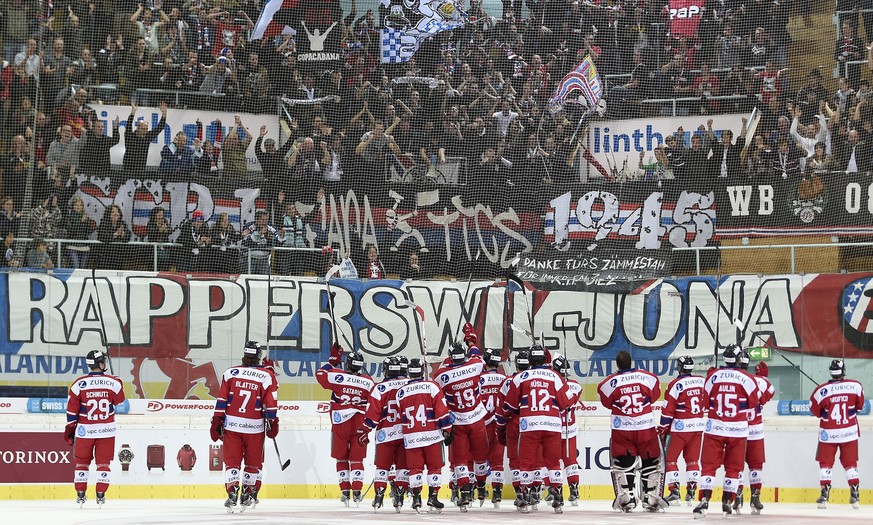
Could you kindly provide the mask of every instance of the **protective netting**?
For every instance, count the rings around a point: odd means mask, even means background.
[[[575,359],[591,364],[590,352],[656,348],[661,363],[680,351],[702,356],[734,340],[755,345],[754,329],[784,322],[766,302],[752,315],[742,306],[780,286],[756,275],[794,274],[782,296],[795,311],[793,334],[759,333],[771,343],[818,355],[813,366],[829,356],[861,357],[867,348],[867,278],[802,275],[871,271],[873,135],[869,50],[873,10],[854,10],[855,3],[760,1],[743,3],[672,0],[657,2],[503,1],[415,1],[349,2],[334,0],[210,1],[2,0],[0,110],[3,264],[11,268],[77,268],[320,277],[340,263],[339,277],[423,279],[438,277],[493,280],[511,269],[538,290],[533,307],[539,309],[551,292],[588,290],[629,296],[613,308],[634,307],[637,317],[618,318],[623,339],[596,330],[593,309],[565,327],[547,314],[536,323]],[[824,318],[805,310],[824,288],[842,313],[825,328],[834,338],[809,344]],[[688,342],[693,301],[705,305],[695,320],[709,342]],[[664,343],[655,334],[673,319],[682,320]],[[701,286],[669,277],[707,275]],[[473,318],[481,307],[472,299],[463,318]],[[494,330],[495,320],[482,318],[478,330]],[[780,371],[795,388],[798,371]],[[494,344],[508,350],[522,344],[501,340]],[[376,356],[390,344],[373,342]],[[288,336],[278,324],[270,336]],[[355,306],[367,295],[356,288]]]

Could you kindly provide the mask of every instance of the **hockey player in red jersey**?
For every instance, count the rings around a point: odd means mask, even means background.
[[[732,513],[732,504],[735,499],[740,473],[743,469],[748,432],[747,410],[751,407],[756,407],[759,401],[759,390],[754,378],[738,366],[741,350],[737,345],[730,344],[725,347],[722,355],[724,366],[710,371],[704,385],[704,401],[708,409],[709,418],[704,433],[701,455],[700,503],[693,509],[694,519],[705,517],[714,486],[714,477],[718,469],[723,466],[725,471],[723,486],[722,511],[726,516]]]
[[[522,505],[518,509],[527,513],[531,504],[531,486],[535,470],[540,470],[543,460],[548,470],[553,508],[557,514],[563,512],[563,490],[564,478],[560,463],[562,442],[561,433],[563,422],[563,413],[574,404],[566,381],[547,364],[546,350],[541,346],[535,345],[529,350],[530,369],[515,375],[509,380],[509,387],[504,399],[504,412],[516,414],[519,420],[519,460],[521,472]]]
[[[510,470],[510,480],[516,495],[515,506],[520,510],[524,503],[521,485],[521,473],[519,459],[519,419],[516,413],[507,410],[505,404],[501,402],[495,410],[496,431],[498,443],[505,446]],[[530,369],[529,354],[527,350],[515,352],[515,360],[516,374],[507,378],[501,386],[499,391],[502,401],[509,390],[512,378],[519,373]]]
[[[817,501],[819,508],[827,508],[831,486],[832,470],[838,450],[840,454],[840,462],[845,470],[850,490],[849,502],[856,509],[859,505],[858,440],[860,432],[856,415],[863,409],[865,401],[863,387],[860,382],[845,378],[845,362],[841,359],[835,359],[830,363],[829,370],[831,380],[818,386],[810,398],[811,403],[810,410],[813,416],[820,418],[819,442],[815,458],[820,467],[820,476],[821,494]]]
[[[767,378],[769,371],[767,365],[763,361],[756,364],[754,377],[759,390],[759,401],[757,406],[748,408],[749,433],[746,446],[745,461],[749,469],[750,505],[752,514],[759,514],[764,507],[760,500],[760,493],[763,482],[762,470],[765,461],[764,430],[762,411],[763,406],[774,397],[775,389]],[[744,481],[742,471],[735,501],[732,508],[739,514],[744,502],[743,492],[744,486]],[[743,370],[747,370],[750,363],[750,353],[743,348],[740,358],[740,366]]]
[[[374,489],[375,493],[373,506],[376,510],[382,507],[391,466],[395,465],[397,482],[394,491],[394,504],[398,511],[402,507],[404,495],[409,482],[402,428],[396,395],[397,390],[408,382],[404,368],[397,357],[389,357],[383,363],[382,368],[385,379],[372,390],[362,426],[358,430],[359,441],[364,447],[369,441],[368,432],[373,429],[377,430],[376,436]]]
[[[363,461],[366,456],[366,445],[360,442],[358,430],[362,425],[370,394],[375,385],[375,381],[363,371],[364,361],[362,354],[353,352],[345,356],[344,368],[340,368],[343,352],[342,348],[335,343],[331,348],[329,362],[316,372],[316,379],[321,386],[332,392],[330,410],[332,425],[331,456],[335,459],[341,493],[341,500],[347,507],[351,498],[358,504],[362,499],[362,493],[364,469]]]
[[[74,485],[80,507],[85,503],[90,464],[93,460],[97,465],[96,502],[101,508],[105,501],[105,495],[110,483],[110,463],[113,457],[116,431],[115,416],[116,406],[125,401],[122,381],[116,377],[105,373],[107,369],[106,355],[101,350],[91,350],[86,356],[85,361],[90,370],[89,374],[76,379],[69,388],[66,411],[67,421],[63,435],[68,445],[74,446],[75,467],[74,472]]]
[[[663,440],[669,435],[668,444],[666,448],[666,481],[669,492],[667,499],[669,503],[678,505],[680,500],[680,477],[678,467],[678,459],[681,454],[685,462],[686,474],[686,501],[690,506],[694,500],[700,476],[700,455],[703,431],[706,424],[706,406],[704,402],[704,377],[693,374],[694,362],[690,356],[680,356],[677,360],[678,376],[671,381],[665,391],[665,405],[662,411],[658,431]]]
[[[440,473],[444,463],[442,444],[451,445],[453,428],[450,414],[440,387],[436,383],[424,379],[424,363],[418,359],[411,359],[408,366],[409,382],[397,390],[396,397],[402,422],[407,465],[409,472],[409,487],[413,498],[412,507],[418,512],[422,505],[421,492],[424,482],[424,469],[427,473],[429,491],[427,503],[430,512],[439,513],[445,505],[437,499],[442,482]]]
[[[260,486],[264,452],[264,436],[275,438],[279,430],[279,422],[277,413],[278,389],[275,374],[261,365],[261,344],[249,340],[244,346],[241,366],[232,366],[224,372],[210,430],[210,436],[213,441],[223,440],[223,451],[225,467],[225,486],[228,497],[224,504],[230,514],[239,502],[242,511],[258,502],[257,497]],[[240,469],[243,469],[241,495],[240,492]]]
[[[660,386],[657,376],[647,371],[632,368],[632,358],[628,352],[620,351],[616,358],[617,372],[604,379],[598,386],[599,397],[603,406],[611,410],[612,426],[610,447],[612,458],[611,475],[616,496],[612,508],[628,513],[636,507],[635,482],[639,476],[645,506],[648,511],[655,512],[669,505],[663,498],[661,462],[661,450],[651,404],[660,397]]]
[[[461,493],[457,505],[465,512],[472,500],[473,487],[470,474],[467,464],[473,461],[476,484],[480,494],[484,494],[487,475],[488,444],[485,426],[487,412],[480,396],[480,379],[485,365],[479,354],[478,347],[471,346],[469,358],[465,347],[460,343],[451,343],[448,352],[450,363],[439,368],[434,376],[434,382],[438,384],[443,391],[447,405],[453,417],[454,438],[450,448],[456,483]]]
[[[578,506],[579,494],[579,482],[580,478],[578,460],[577,438],[578,432],[575,414],[575,409],[582,391],[582,387],[577,381],[568,378],[570,363],[564,356],[556,355],[552,361],[552,368],[566,380],[570,392],[572,405],[565,413],[562,429],[562,462],[569,490],[569,496],[568,501],[574,506]]]
[[[500,391],[501,386],[507,380],[507,376],[498,370],[501,363],[501,355],[499,350],[488,349],[484,353],[485,370],[480,379],[480,392],[487,412],[486,421],[486,430],[489,447],[488,462],[491,473],[492,496],[491,501],[497,509],[502,499],[502,492],[504,481],[504,465],[505,445],[500,443],[497,438],[497,429],[496,412],[503,402],[503,397]],[[484,502],[486,495],[480,491],[479,495],[480,507]]]

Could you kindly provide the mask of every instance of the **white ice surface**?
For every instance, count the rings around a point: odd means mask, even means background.
[[[504,501],[498,510],[488,503],[480,509],[476,504],[465,515],[448,502],[442,514],[417,514],[409,508],[409,499],[399,515],[390,507],[374,513],[369,498],[358,507],[345,508],[339,501],[317,500],[262,500],[260,505],[243,513],[228,514],[223,507],[223,500],[111,500],[100,510],[91,498],[81,510],[73,501],[3,501],[5,523],[27,523],[38,525],[121,525],[132,524],[153,525],[176,524],[296,524],[353,525],[360,523],[412,524],[433,523],[476,525],[531,523],[538,521],[592,525],[644,524],[703,523],[710,522],[721,523],[732,522],[803,525],[807,524],[834,523],[845,525],[873,523],[873,506],[854,509],[847,505],[831,505],[828,509],[820,510],[813,504],[766,504],[760,516],[749,515],[746,507],[740,516],[734,515],[723,522],[719,505],[713,505],[708,515],[703,520],[693,520],[690,506],[672,507],[664,513],[650,514],[639,511],[629,514],[613,513],[610,502],[584,501],[577,507],[566,506],[562,515],[557,515],[543,504],[537,512],[525,515],[516,512],[511,501]]]

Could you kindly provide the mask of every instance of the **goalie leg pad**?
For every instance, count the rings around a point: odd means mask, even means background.
[[[665,508],[669,505],[663,497],[665,479],[660,458],[648,458],[641,461],[640,475],[642,492],[643,492],[646,503],[649,507],[656,507]]]
[[[616,498],[613,504],[614,509],[622,508],[633,499],[633,495],[635,491],[635,472],[639,465],[639,457],[627,455],[613,458],[611,466],[610,473]]]

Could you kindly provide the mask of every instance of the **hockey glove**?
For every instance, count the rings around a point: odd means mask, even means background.
[[[357,439],[361,446],[366,446],[369,442],[369,429],[366,427],[361,427],[356,430]]]
[[[498,426],[496,430],[497,438],[497,439],[500,444],[505,446],[507,442],[506,428]]]
[[[670,428],[669,425],[661,425],[657,426],[657,433],[660,439],[663,441],[669,433]]]
[[[64,434],[64,438],[66,442],[70,447],[74,445],[75,432],[77,427],[77,422],[69,422],[65,427]]]
[[[210,428],[210,436],[213,442],[217,441],[222,440],[223,436],[223,430],[224,418],[220,416],[213,416]]]
[[[265,422],[266,436],[271,439],[275,439],[278,434],[279,430],[279,422],[278,418],[274,418],[270,419],[266,419]]]
[[[331,366],[337,367],[341,366],[343,353],[343,349],[338,343],[334,343],[331,347],[330,352],[330,356],[328,362]]]
[[[267,369],[269,369],[275,371],[275,362],[272,360],[268,358],[264,358],[262,361],[262,366]]]
[[[444,442],[446,446],[450,446],[454,440],[454,436],[453,429],[449,429],[451,430],[444,430],[443,429],[442,434],[444,438]]]
[[[469,347],[478,345],[478,339],[476,334],[474,333],[472,324],[468,322],[463,326],[464,340],[465,344]]]

